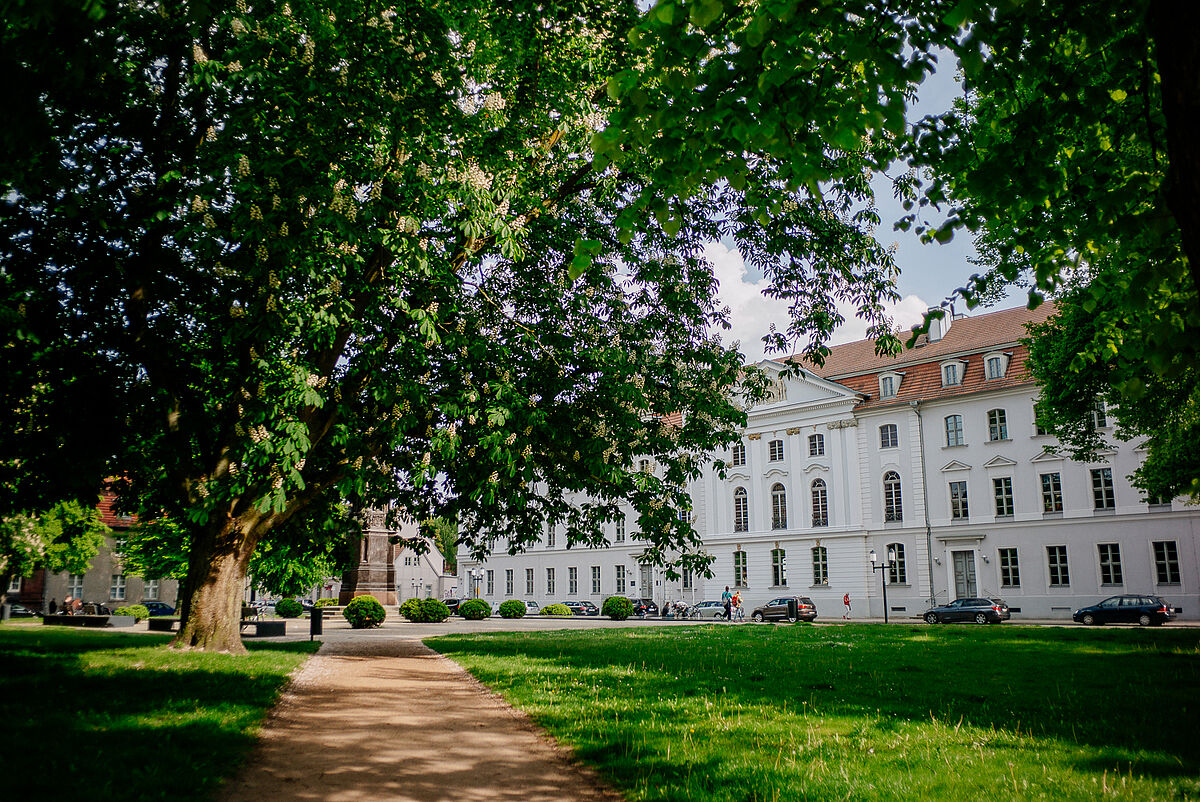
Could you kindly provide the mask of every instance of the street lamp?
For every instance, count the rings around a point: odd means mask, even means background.
[[[467,571],[472,582],[472,598],[479,598],[479,587],[483,577],[483,573],[482,569],[474,569]]]
[[[884,622],[888,624],[887,581],[887,577],[882,573],[885,569],[889,569],[894,567],[896,563],[896,553],[894,549],[889,549],[887,562],[883,563],[877,563],[877,553],[873,548],[869,553],[868,557],[871,564],[872,572],[877,571],[881,572],[881,582],[884,612]]]

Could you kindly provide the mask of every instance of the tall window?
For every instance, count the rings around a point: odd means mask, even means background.
[[[748,496],[745,488],[739,487],[734,490],[734,532],[743,532],[748,531],[748,524],[749,520],[748,509]]]
[[[897,426],[894,424],[886,424],[880,427],[880,448],[896,448],[898,445],[898,437]]]
[[[820,546],[812,548],[813,585],[828,585],[828,568],[827,551],[826,547]]]
[[[942,370],[943,386],[951,386],[960,384],[959,364],[956,363],[943,366]]]
[[[986,362],[986,373],[987,379],[995,379],[1003,377],[1003,366],[1001,357],[996,356],[994,357],[989,357]]]
[[[1091,412],[1091,421],[1093,428],[1098,429],[1107,427],[1107,420],[1105,404],[1102,400],[1097,399],[1094,407]]]
[[[578,592],[578,572],[577,567],[568,567],[568,591],[569,595],[576,595]]]
[[[949,483],[949,488],[951,511],[951,515],[952,519],[965,520],[969,518],[967,491],[967,481],[956,481]]]
[[[534,588],[535,580],[535,572],[533,568],[525,568],[526,592],[527,595],[532,596],[535,592]]]
[[[555,545],[556,529],[554,525],[550,525],[547,530],[547,548],[553,548]]]
[[[824,438],[822,434],[811,434],[808,439],[810,457],[824,456],[825,452]]]
[[[143,598],[146,600],[159,600],[160,582],[156,579],[149,579],[144,582]]]
[[[1060,474],[1055,472],[1040,475],[1042,491],[1043,513],[1063,512],[1063,498]]]
[[[903,544],[897,543],[893,543],[886,546],[885,553],[891,556],[894,552],[895,556],[894,561],[888,570],[889,576],[889,583],[894,584],[907,584],[907,579],[905,549]]]
[[[746,449],[744,443],[737,443],[732,447],[731,458],[731,462],[733,466],[742,466],[746,465]]]
[[[624,593],[626,589],[626,568],[622,565],[617,565],[615,568],[615,576],[616,592],[620,594]]]
[[[23,577],[18,576],[11,577],[7,593],[14,594],[20,593]]]
[[[124,600],[126,597],[126,578],[124,574],[116,574],[111,575],[110,592],[109,598],[113,600]]]
[[[650,460],[646,459],[639,460],[639,471],[644,474],[647,474],[651,472],[651,465]]]
[[[624,542],[626,538],[626,522],[623,515],[616,520],[615,527],[615,542]]]
[[[694,586],[693,575],[691,570],[684,568],[682,571],[681,580],[682,590],[691,590]]]
[[[786,492],[782,484],[777,483],[771,487],[772,515],[772,529],[787,529]]]
[[[1004,409],[994,409],[987,412],[989,431],[989,440],[994,441],[1007,440],[1008,436],[1006,418],[1006,413]]]
[[[1036,404],[1033,410],[1033,418],[1035,426],[1035,434],[1039,436],[1045,436],[1050,434],[1050,431],[1043,421],[1041,416],[1038,411]]]
[[[1157,541],[1152,543],[1154,554],[1157,584],[1180,584],[1181,578],[1177,545],[1176,541]]]
[[[1006,516],[1011,517],[1015,512],[1012,477],[1000,477],[992,479],[994,492],[996,516],[1002,517]]]
[[[70,574],[68,580],[67,593],[74,598],[80,598],[83,594],[83,584],[84,574]]]
[[[884,522],[903,521],[900,478],[896,471],[888,471],[883,478],[884,510]]]
[[[601,594],[601,571],[600,566],[594,566],[591,568],[592,582],[592,594]]]
[[[782,440],[771,440],[769,443],[769,460],[773,462],[778,461],[782,461],[784,457],[783,442]]]
[[[494,570],[490,569],[486,571],[486,595],[492,596],[495,592]]]
[[[1111,468],[1091,469],[1091,475],[1095,509],[1115,509],[1115,491],[1113,483]]]
[[[786,586],[787,582],[786,575],[786,555],[783,549],[776,548],[772,550],[771,554],[772,564],[772,584],[775,586]]]
[[[965,442],[963,431],[963,419],[961,415],[950,415],[945,418],[946,444],[948,447],[959,446],[963,446]]]
[[[885,376],[880,379],[880,394],[882,398],[894,397],[896,393],[894,377],[890,376]]]
[[[514,569],[505,569],[506,591],[506,596],[511,597],[514,595]]]
[[[747,583],[748,574],[747,555],[745,551],[738,550],[733,553],[734,583],[735,586],[746,587]]]
[[[1018,557],[1016,547],[999,549],[1000,577],[1002,587],[1020,587],[1020,581]]]
[[[829,525],[827,494],[827,489],[825,481],[819,478],[814,480],[811,486],[812,504],[812,527],[824,527]]]
[[[546,594],[552,596],[555,592],[555,567],[546,567]]]
[[[1101,583],[1105,585],[1120,585],[1123,581],[1121,558],[1118,544],[1098,544],[1100,575],[1101,573]]]
[[[1061,587],[1070,585],[1067,558],[1067,550],[1065,545],[1047,546],[1049,585]]]

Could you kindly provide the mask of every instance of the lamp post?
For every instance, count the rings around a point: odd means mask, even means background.
[[[483,573],[482,569],[471,569],[468,573],[472,583],[472,598],[479,598],[479,587],[483,577]]]
[[[871,568],[873,572],[877,571],[881,572],[881,582],[884,612],[884,622],[888,624],[887,581],[887,577],[882,573],[885,569],[889,569],[894,567],[896,563],[896,553],[894,549],[889,549],[887,561],[882,563],[877,563],[877,553],[873,548],[869,553],[868,557],[871,564]]]

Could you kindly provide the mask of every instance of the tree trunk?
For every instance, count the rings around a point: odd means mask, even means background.
[[[255,530],[261,519],[256,512],[238,518],[231,518],[202,530],[193,541],[190,552],[186,589],[181,606],[181,629],[173,644],[180,648],[236,653],[245,653],[239,625],[244,582],[250,557],[258,540]]]

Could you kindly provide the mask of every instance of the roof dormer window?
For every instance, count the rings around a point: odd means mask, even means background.
[[[1009,361],[1009,354],[1001,352],[992,352],[984,355],[985,379],[990,380],[1001,379],[1005,377]]]
[[[959,360],[953,360],[941,363],[941,369],[942,383],[943,387],[957,386],[962,384],[966,363]]]
[[[903,376],[901,373],[890,372],[879,375],[879,394],[880,398],[894,398],[897,394],[901,384]]]

